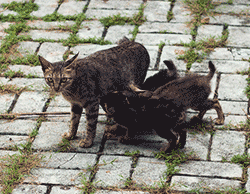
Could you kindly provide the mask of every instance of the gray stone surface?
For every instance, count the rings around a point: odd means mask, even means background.
[[[38,48],[40,44],[36,42],[32,42],[29,41],[25,42],[20,42],[18,45],[18,49],[17,49],[22,55],[23,56],[25,57],[26,56],[29,54],[35,54],[35,53]]]
[[[10,135],[29,135],[35,127],[36,125],[36,121],[28,120],[18,120],[12,121],[4,120],[0,120],[0,134],[3,135],[9,134]]]
[[[37,66],[33,67],[26,65],[9,65],[8,68],[9,66],[9,70],[17,72],[18,71],[24,72],[23,73],[24,76],[30,75],[37,76],[43,78],[44,76],[41,66]]]
[[[52,168],[69,169],[86,169],[95,165],[96,161],[97,155],[93,154],[71,153],[64,153],[46,152],[42,152],[41,155],[45,157],[42,162],[42,167]]]
[[[34,193],[45,194],[47,193],[47,186],[41,185],[18,185],[17,187],[13,189],[12,194],[30,194]]]
[[[45,102],[47,101],[48,96],[40,92],[23,92],[19,97],[17,102],[12,112],[17,113],[28,113],[37,112],[41,112],[43,107],[45,106]]]
[[[87,38],[92,38],[96,37],[97,38],[101,38],[104,30],[104,27],[101,22],[97,21],[83,21],[81,24],[80,28],[77,34],[79,37],[80,38],[89,39]]]
[[[60,194],[58,193],[63,194],[81,194],[82,192],[83,191],[78,188],[76,187],[72,187],[64,186],[66,187],[60,186],[53,186],[51,190],[50,194]]]
[[[191,31],[190,28],[188,28],[186,24],[182,23],[175,23],[151,22],[146,22],[139,26],[139,32],[142,33],[156,33],[160,32],[168,34],[168,33],[170,34],[174,33],[179,34],[190,34]]]
[[[40,30],[30,30],[28,34],[29,35],[30,35],[33,40],[40,39],[42,38],[43,39],[56,40],[65,39],[69,38],[70,34],[69,32],[55,31],[57,30],[52,31]]]
[[[238,48],[232,48],[232,52],[234,59],[234,60],[238,60],[242,61],[244,59],[249,59],[250,57],[250,49]]]
[[[44,91],[45,85],[46,87],[46,83],[44,79],[45,78],[31,78],[33,79],[25,78],[14,78],[11,80],[5,79],[6,78],[1,79],[0,77],[0,81],[2,81],[4,79],[6,80],[6,84],[15,86],[19,88],[23,88],[26,87],[26,89],[40,93],[43,91]]]
[[[6,112],[10,107],[12,103],[13,99],[14,101],[15,95],[13,94],[3,94],[1,95],[0,96],[0,113],[6,113]]]
[[[246,115],[248,107],[248,103],[246,102],[240,102],[224,101],[220,101],[220,104],[225,115],[226,114],[231,114],[242,115]]]
[[[246,77],[247,79],[247,75],[241,76],[243,75],[236,75],[222,74],[219,86],[218,94],[218,98],[222,100],[230,100],[243,101],[247,101],[247,98],[245,93],[244,92],[247,84]]]
[[[56,0],[45,1],[43,0],[35,0],[34,3],[36,3],[39,7],[37,11],[33,11],[30,15],[38,17],[42,17],[48,14],[52,14],[56,9],[58,5],[58,1]]]
[[[203,25],[199,27],[198,28],[196,39],[197,41],[202,40],[206,40],[208,39],[209,41],[209,38],[213,37],[217,40],[221,35],[222,37],[223,26],[207,25]]]
[[[76,23],[73,21],[63,21],[59,22],[57,21],[47,22],[40,20],[35,20],[31,21],[28,21],[27,24],[29,26],[32,28],[41,29],[51,30],[52,29],[59,29],[60,25],[62,27],[70,27],[74,25]]]
[[[167,13],[170,9],[170,2],[154,1],[148,1],[144,10],[144,14],[146,17],[148,22],[149,21],[167,21]]]
[[[142,2],[142,0],[135,0],[131,1],[121,0],[120,1],[114,0],[105,1],[91,0],[88,7],[90,9],[116,9],[118,10],[123,9],[128,10],[133,9],[139,9],[140,6]]]
[[[206,57],[207,59],[216,60],[225,60],[229,61],[234,59],[233,53],[231,52],[229,48],[216,48],[207,56]],[[218,61],[213,61],[216,62]],[[217,65],[216,67],[218,68]]]
[[[101,156],[99,160],[99,165],[100,163],[99,169],[96,174],[95,177],[94,181],[97,181],[96,185],[106,187],[111,186],[115,186],[121,188],[121,187],[125,187],[124,185],[125,183],[127,178],[129,178],[131,163],[132,165],[132,161],[131,157],[121,156],[107,156],[103,155],[105,156]],[[112,165],[109,163],[113,161]]]
[[[141,158],[143,157],[139,158],[139,159],[133,174],[132,177],[133,181],[135,181],[135,184],[142,186],[151,186],[158,187],[157,183],[158,183],[162,180],[164,180],[165,172],[167,169],[165,162],[163,160],[159,160],[154,158]]]
[[[218,162],[200,161],[189,161],[191,162],[184,163],[177,167],[180,171],[177,173],[180,174],[184,175],[201,176],[217,177],[232,178],[241,178],[242,176],[243,171],[241,166],[237,164],[223,163]]]
[[[87,1],[78,1],[72,0],[68,0],[62,3],[57,11],[58,13],[66,16],[67,15],[73,15],[82,13],[85,5],[86,5]]]
[[[213,137],[211,149],[211,161],[220,161],[224,159],[226,159],[226,161],[230,161],[233,156],[239,154],[243,154],[245,149],[245,136],[243,132],[233,131],[218,131],[220,130],[216,131],[214,136]]]
[[[176,0],[172,11],[173,13],[173,19],[169,22],[178,23],[183,23],[190,22],[192,18],[190,15],[191,15],[191,12],[187,9],[187,5],[186,7],[182,0]],[[164,13],[167,14],[167,13],[168,12]]]
[[[24,183],[28,183],[47,184],[62,184],[67,186],[68,185],[81,185],[81,179],[83,179],[82,176],[85,175],[88,181],[89,174],[90,173],[85,171],[87,170],[82,170],[56,169],[36,168],[35,168],[31,170],[31,174],[24,179]]]
[[[42,44],[39,50],[38,55],[40,55],[50,62],[55,62],[64,60],[63,59],[63,54],[66,52],[67,48],[60,43],[52,43],[46,42]]]
[[[103,190],[99,190],[94,193],[96,194],[149,194],[149,192],[137,191],[134,190],[134,191],[121,190],[117,191]]]
[[[237,47],[249,47],[250,43],[249,41],[250,35],[250,27],[239,27],[229,26],[228,29],[229,33],[228,40],[228,46]]]
[[[138,33],[135,40],[140,43],[147,45],[157,45],[163,42],[167,45],[170,45],[183,43],[187,43],[191,41],[191,35],[187,35],[171,34],[154,34],[142,33]]]
[[[150,65],[149,69],[153,69],[155,67],[157,58],[158,56],[158,50],[159,50],[158,46],[150,46],[144,45],[148,52],[150,56]]]
[[[171,181],[171,185],[174,190],[183,191],[188,191],[195,190],[198,192],[206,191],[208,192],[212,192],[216,190],[223,190],[232,188],[237,189],[241,188],[241,186],[240,181],[236,180],[231,180],[215,178],[196,177],[184,176],[173,176]]]
[[[11,147],[17,145],[19,148],[21,144],[25,144],[28,140],[29,137],[28,136],[12,135],[1,135],[0,138],[0,148],[6,148]]]
[[[248,193],[249,191],[250,193],[250,181],[249,177],[250,173],[250,169],[248,167],[247,171],[248,179],[245,186]]]
[[[104,17],[107,17],[120,14],[120,16],[125,17],[134,17],[132,16],[138,12],[138,10],[112,10],[96,9],[89,9],[87,10],[85,16],[86,14],[87,18],[91,18],[100,19]]]
[[[118,25],[113,26],[109,27],[107,33],[105,37],[105,40],[108,40],[112,42],[113,44],[117,42],[125,36],[130,39],[134,36],[132,36],[132,31],[134,30],[135,26],[131,25],[126,25],[122,26]]]

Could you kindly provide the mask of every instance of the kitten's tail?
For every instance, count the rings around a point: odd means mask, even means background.
[[[215,66],[214,65],[210,60],[209,63],[209,68],[210,70],[208,75],[207,76],[207,77],[210,81],[214,75],[214,74],[216,70]]]

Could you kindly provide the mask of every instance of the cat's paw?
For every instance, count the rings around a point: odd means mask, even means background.
[[[75,136],[69,133],[65,132],[62,136],[62,138],[69,140],[75,139]]]
[[[79,147],[83,148],[87,148],[92,147],[93,143],[93,141],[89,139],[81,139],[79,143]]]
[[[224,123],[224,119],[222,119],[216,118],[215,120],[215,124],[218,125],[223,125]]]

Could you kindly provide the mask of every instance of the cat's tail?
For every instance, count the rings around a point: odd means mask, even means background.
[[[209,62],[209,68],[210,70],[207,76],[208,80],[211,80],[214,75],[214,74],[216,70],[215,66],[214,65],[210,60]]]
[[[119,45],[130,42],[130,41],[125,35],[123,38],[118,41],[117,42],[118,46]]]

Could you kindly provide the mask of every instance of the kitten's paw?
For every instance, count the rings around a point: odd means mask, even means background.
[[[222,119],[216,118],[215,120],[215,124],[218,125],[223,125],[224,123],[224,119]]]
[[[75,136],[69,133],[65,132],[62,136],[62,138],[69,140],[75,139]]]
[[[199,124],[203,121],[196,115],[194,116],[190,119],[190,123],[193,124]]]
[[[93,143],[93,141],[89,139],[81,139],[79,143],[79,147],[84,148],[88,148],[92,147]]]
[[[125,135],[126,136],[121,136],[118,138],[118,142],[124,144],[128,144],[130,140],[130,138],[129,137]]]

